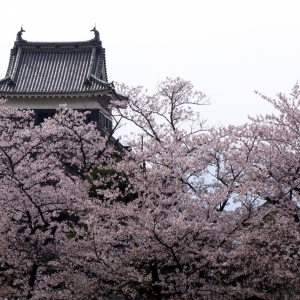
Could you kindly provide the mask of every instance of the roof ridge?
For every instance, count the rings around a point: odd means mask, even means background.
[[[86,40],[84,41],[44,41],[15,41],[15,46],[24,46],[41,45],[54,45],[58,44],[75,45],[77,44],[82,45],[88,44],[90,45],[94,45],[98,44],[101,45],[102,43],[102,41],[98,40]]]

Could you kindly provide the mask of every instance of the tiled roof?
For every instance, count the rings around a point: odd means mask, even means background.
[[[107,77],[105,61],[105,51],[100,40],[91,40],[83,42],[38,42],[16,41],[14,47],[11,51],[8,69],[5,78],[0,81],[0,95],[17,94],[61,94],[84,93],[94,93],[104,91],[110,91],[117,95],[114,90],[113,83],[107,82]]]

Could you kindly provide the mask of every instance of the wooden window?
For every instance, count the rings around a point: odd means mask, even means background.
[[[44,120],[48,118],[52,118],[54,116],[55,112],[55,110],[35,110],[35,123],[36,125],[40,125],[40,124],[45,121]]]

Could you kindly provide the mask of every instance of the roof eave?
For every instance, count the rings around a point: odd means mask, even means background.
[[[111,90],[102,90],[100,91],[83,92],[79,92],[69,93],[71,92],[65,93],[12,93],[4,92],[0,91],[0,96],[3,97],[9,97],[34,98],[42,97],[51,98],[60,98],[65,97],[63,98],[70,97],[91,97],[95,95],[99,95],[99,96],[111,94]]]

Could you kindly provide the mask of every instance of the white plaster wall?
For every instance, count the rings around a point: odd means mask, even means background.
[[[72,97],[62,97],[58,98],[50,97],[49,98],[45,97],[36,97],[38,98],[33,97],[29,98],[29,97],[24,98],[22,97],[16,98],[18,97],[7,97],[7,101],[4,106],[9,106],[18,108],[23,109],[54,109],[58,108],[60,104],[67,104],[67,106],[73,109],[100,109],[109,115],[109,111],[102,106],[98,101],[88,98]]]

